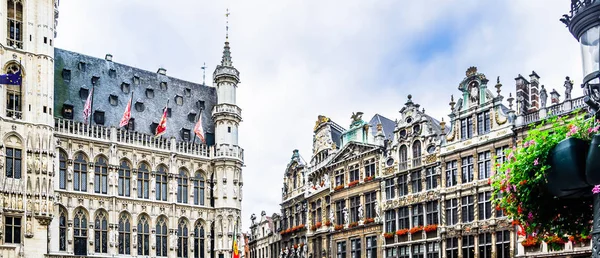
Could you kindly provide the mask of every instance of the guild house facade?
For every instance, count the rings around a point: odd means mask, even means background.
[[[213,85],[209,86],[170,77],[164,68],[151,72],[115,62],[109,53],[102,59],[53,47],[58,23],[58,0],[9,0],[0,2],[1,37],[7,40],[0,43],[1,73],[18,79],[0,87],[5,100],[0,102],[0,167],[5,171],[0,178],[0,256],[5,257],[56,257],[79,256],[106,257],[231,257],[234,236],[242,243],[241,220],[243,150],[238,144],[238,127],[241,121],[241,110],[236,103],[236,89],[239,82],[239,71],[233,66],[228,39],[224,46],[222,59],[213,74]],[[119,123],[131,98],[131,118],[126,126],[120,128]],[[164,112],[166,116],[166,131],[159,137],[153,136]],[[193,130],[199,120],[205,142],[201,142]],[[90,115],[84,118],[84,109]]]

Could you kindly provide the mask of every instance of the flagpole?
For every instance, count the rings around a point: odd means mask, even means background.
[[[203,108],[200,108],[198,114],[196,116],[195,120],[195,124],[197,123],[202,114],[203,110]],[[192,143],[195,144],[195,139],[199,137],[195,134],[195,132],[193,132],[194,134],[194,138]]]
[[[92,84],[91,101],[90,106],[89,123],[88,123],[91,127],[93,113],[93,108],[94,96],[95,92],[94,91],[96,82],[93,80],[92,79]]]
[[[22,60],[20,56],[19,59],[19,70],[20,74],[19,75],[20,79],[19,84],[19,92],[21,100],[20,99],[21,104],[23,104],[22,97],[23,99],[22,90],[22,77],[23,69],[21,61]],[[13,108],[14,112],[13,117],[16,116],[17,113],[15,112],[21,112],[21,116],[20,119],[23,119],[22,112],[23,108],[22,108],[18,111],[15,110],[16,108],[15,106],[17,105],[16,101],[14,101],[13,102]],[[16,98],[14,99],[16,100]]]

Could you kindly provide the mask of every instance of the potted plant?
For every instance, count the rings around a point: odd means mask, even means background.
[[[412,228],[408,231],[412,234],[413,234],[423,231],[424,227],[422,226],[416,226]]]
[[[541,242],[539,238],[534,236],[530,236],[521,242],[521,243],[527,252],[535,252],[539,251],[540,246]]]
[[[349,228],[352,228],[358,226],[358,222],[353,222],[349,223]]]
[[[369,176],[364,178],[364,182],[368,182],[372,180],[373,180],[373,176]]]
[[[408,229],[400,229],[396,231],[396,235],[401,236],[407,235],[409,231]]]
[[[559,251],[564,249],[564,245],[567,241],[565,238],[556,236],[557,235],[550,235],[552,236],[547,236],[544,240],[544,242],[546,242],[549,251]]]
[[[334,190],[335,191],[336,191],[340,190],[344,188],[344,185],[339,185],[335,187]]]
[[[363,225],[364,224],[369,224],[374,222],[374,218],[365,218],[364,221]]]
[[[348,185],[348,187],[352,187],[358,184],[359,182],[359,180],[353,180],[355,181],[351,181]]]
[[[394,232],[387,232],[385,233],[384,234],[384,238],[386,239],[390,239],[394,237]]]
[[[424,227],[424,231],[428,233],[431,232],[436,231],[438,227],[438,225],[436,224],[430,224],[432,225],[427,225]]]
[[[345,227],[342,225],[335,225],[334,230],[338,231],[339,230],[343,229]]]

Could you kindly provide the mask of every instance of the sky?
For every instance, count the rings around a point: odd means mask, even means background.
[[[240,71],[241,82],[237,90],[238,105],[242,108],[243,121],[239,129],[239,144],[245,151],[245,165],[243,169],[244,195],[242,211],[243,227],[248,230],[251,213],[259,216],[263,210],[269,215],[280,211],[281,193],[284,172],[294,149],[298,149],[305,160],[311,160],[313,130],[318,115],[324,115],[348,129],[352,112],[362,111],[366,120],[378,113],[395,121],[409,94],[434,118],[448,120],[450,95],[459,96],[458,86],[468,67],[475,66],[490,79],[490,88],[500,76],[504,98],[515,91],[515,78],[520,74],[526,77],[534,70],[541,78],[540,82],[550,91],[554,88],[564,97],[564,76],[570,76],[579,86],[582,78],[581,58],[578,43],[559,20],[569,9],[569,2],[562,0],[500,0],[494,1],[460,0],[401,1],[381,0],[307,1],[303,0],[269,1],[264,0],[214,1],[181,0],[175,1],[143,0],[118,1],[62,0],[59,7],[56,47],[102,58],[108,53],[113,54],[113,61],[152,71],[164,66],[168,75],[202,84],[202,65],[207,65],[207,84],[212,84],[212,72],[221,59],[225,35],[225,12],[229,7],[229,37],[234,66]],[[583,95],[580,87],[574,87],[573,96]]]

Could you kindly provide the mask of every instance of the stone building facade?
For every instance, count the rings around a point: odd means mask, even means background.
[[[262,211],[260,218],[257,222],[254,213],[251,218],[250,235],[249,248],[250,258],[262,258],[277,257],[272,255],[271,243],[279,241],[280,236],[276,230],[275,232],[275,224],[272,216],[267,216],[265,211]]]
[[[167,76],[166,69],[160,68],[156,73],[113,62],[110,53],[103,59],[54,48],[58,15],[58,0],[7,0],[0,3],[0,12],[6,16],[0,22],[5,24],[0,35],[8,40],[0,45],[3,68],[2,73],[22,74],[21,85],[7,85],[1,89],[7,100],[0,102],[1,167],[6,171],[0,179],[1,228],[0,255],[4,257],[124,256],[181,257],[230,257],[234,232],[238,232],[237,238],[241,240],[241,219],[243,149],[238,146],[237,128],[241,120],[241,110],[236,103],[235,94],[240,74],[232,63],[229,42],[225,42],[223,57],[213,74],[213,86],[202,85]],[[168,115],[166,133],[159,137],[153,135],[165,107]],[[126,127],[118,126],[130,97],[132,101],[132,118]],[[201,118],[207,144],[196,139],[192,129]],[[88,95],[91,101],[90,119],[84,119],[83,112]]]

